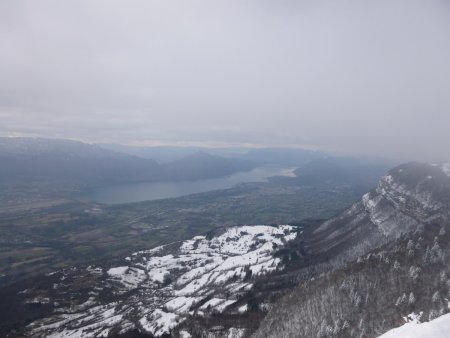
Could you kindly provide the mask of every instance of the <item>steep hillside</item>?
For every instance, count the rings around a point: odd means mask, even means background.
[[[300,283],[295,289],[274,305],[254,337],[325,337],[375,337],[392,328],[401,325],[404,317],[413,312],[422,313],[422,320],[430,320],[448,311],[448,299],[450,288],[450,228],[448,219],[450,207],[450,179],[446,166],[412,163],[397,167],[382,178],[377,188],[363,197],[361,201],[339,216],[324,223],[305,238],[302,246],[305,251],[304,264],[299,268],[298,276]]]

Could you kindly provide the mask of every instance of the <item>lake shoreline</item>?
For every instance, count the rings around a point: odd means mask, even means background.
[[[269,166],[261,166],[248,171],[239,172],[225,177],[198,180],[194,181],[158,182],[147,182],[120,184],[81,191],[76,198],[82,200],[109,205],[123,204],[180,197],[198,193],[227,189],[232,188],[238,184],[256,182],[268,182],[269,177],[280,176],[291,177],[295,176],[293,167]]]

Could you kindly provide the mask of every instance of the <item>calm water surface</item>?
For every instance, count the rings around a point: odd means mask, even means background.
[[[259,167],[247,172],[240,172],[227,177],[212,179],[207,179],[194,181],[174,182],[161,182],[143,183],[123,184],[91,190],[82,194],[83,198],[106,204],[114,204],[135,202],[177,197],[197,193],[230,188],[240,183],[253,182],[262,182],[267,181],[267,178],[273,176],[294,176],[293,172],[296,168],[265,166],[267,167]]]

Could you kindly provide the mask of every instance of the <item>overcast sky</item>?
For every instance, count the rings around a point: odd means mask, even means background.
[[[301,146],[359,154],[378,155],[423,160],[450,160],[450,0],[360,0],[356,1],[284,0],[124,1],[66,1],[0,0],[0,136],[38,136],[71,138],[92,142],[110,142],[154,145],[163,144],[201,145]]]

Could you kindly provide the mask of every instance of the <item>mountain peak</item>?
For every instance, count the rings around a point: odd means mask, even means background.
[[[361,200],[372,222],[387,236],[399,237],[403,233],[419,230],[421,226],[430,222],[440,217],[445,217],[445,211],[448,207],[450,200],[450,176],[446,175],[441,165],[436,165],[421,163],[408,163],[397,167],[389,171],[388,174],[381,178],[375,191],[365,194]]]

